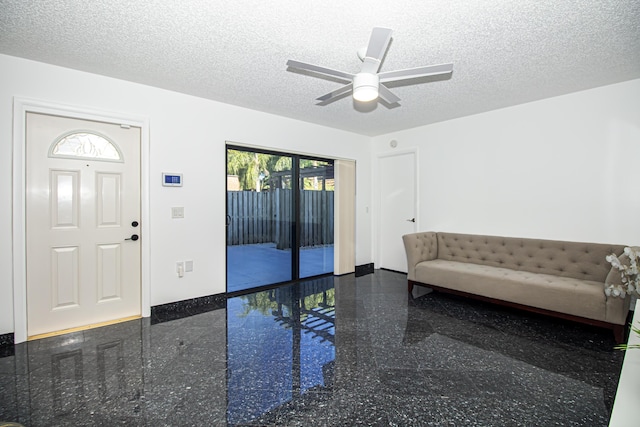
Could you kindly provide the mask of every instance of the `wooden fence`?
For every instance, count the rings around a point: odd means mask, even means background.
[[[282,189],[276,189],[272,191],[257,192],[251,191],[228,191],[227,196],[229,223],[227,229],[228,245],[240,245],[275,242],[278,249],[287,249],[291,247],[291,235],[293,224],[292,199],[292,190]],[[300,190],[300,247],[309,247],[333,244],[334,226],[333,216],[334,204],[334,191]]]

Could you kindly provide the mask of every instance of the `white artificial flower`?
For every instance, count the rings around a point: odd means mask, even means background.
[[[621,284],[613,284],[605,283],[605,292],[606,296],[623,297],[627,294],[631,295],[640,296],[640,246],[634,246],[632,247],[625,247],[624,253],[629,259],[628,265],[621,263],[619,258],[614,254],[607,255],[605,258],[616,270],[620,271],[621,279]]]
[[[607,261],[612,264],[613,267],[617,269],[620,269],[622,266],[621,262],[615,254],[611,254],[606,257],[606,259]]]

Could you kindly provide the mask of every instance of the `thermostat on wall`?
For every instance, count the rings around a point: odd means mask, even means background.
[[[182,174],[170,173],[162,173],[162,185],[165,186],[175,187],[179,187],[183,185],[183,176]]]

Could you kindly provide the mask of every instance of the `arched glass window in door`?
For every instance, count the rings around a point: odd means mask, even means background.
[[[118,146],[105,136],[96,133],[85,131],[73,131],[75,132],[65,134],[56,139],[49,150],[49,157],[80,159],[119,162],[123,162],[123,156]]]

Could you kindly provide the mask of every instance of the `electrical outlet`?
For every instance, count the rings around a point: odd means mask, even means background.
[[[184,262],[185,264],[184,271],[187,272],[193,272],[193,262],[192,260],[188,260]]]

